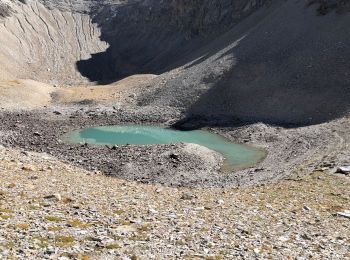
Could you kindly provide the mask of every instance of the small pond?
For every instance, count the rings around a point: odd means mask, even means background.
[[[87,128],[69,133],[63,138],[67,141],[73,143],[79,143],[84,142],[95,145],[124,145],[128,144],[137,145],[167,144],[184,143],[191,143],[198,144],[218,152],[224,156],[225,160],[223,169],[237,169],[251,166],[262,160],[265,156],[265,152],[255,148],[246,145],[236,144],[221,136],[204,130],[181,131],[168,128],[153,126],[119,125],[115,126],[106,126]]]

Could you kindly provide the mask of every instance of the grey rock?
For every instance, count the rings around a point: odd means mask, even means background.
[[[181,197],[182,200],[191,200],[196,198],[197,197],[190,192],[184,192]]]
[[[350,166],[341,166],[337,168],[336,173],[340,173],[342,174],[349,175],[350,173]]]

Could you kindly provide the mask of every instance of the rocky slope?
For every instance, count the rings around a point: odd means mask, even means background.
[[[316,172],[305,178],[286,181],[273,185],[243,189],[226,188],[221,189],[192,190],[181,188],[169,188],[156,185],[145,185],[87,172],[60,162],[48,155],[15,151],[0,146],[0,228],[0,258],[5,259],[141,259],[290,259],[321,258],[332,259],[349,259],[349,219],[336,213],[349,209],[350,203],[349,178]]]
[[[286,125],[300,125],[320,123],[345,115],[349,111],[350,77],[348,72],[350,54],[347,47],[350,39],[347,29],[350,23],[349,1],[310,1],[257,1],[245,0],[195,1],[173,0],[93,1],[34,0],[23,3],[19,1],[11,2],[2,0],[2,22],[0,26],[0,65],[1,78],[29,78],[56,84],[79,84],[85,82],[109,83],[133,74],[162,74],[139,99],[139,104],[162,107],[173,106],[186,112],[186,120],[195,118],[208,119],[216,125],[219,121],[232,122],[236,119]]]
[[[350,35],[347,31],[350,24],[350,12],[339,13],[332,11],[325,15],[320,15],[314,5],[307,7],[303,1],[282,1],[261,9],[245,19],[226,33],[198,51],[193,57],[201,57],[176,70],[170,75],[165,74],[155,90],[141,100],[140,104],[152,104],[181,107],[186,111],[188,120],[198,117],[207,119],[206,126],[222,122],[234,124],[239,119],[245,121],[261,121],[268,123],[287,125],[292,124],[296,125],[315,124],[343,116],[349,111],[350,83],[349,66],[350,68],[350,53],[347,47],[350,43]]]
[[[208,37],[225,31],[262,4],[261,2],[223,0],[214,2],[206,1],[203,5],[202,1],[152,1],[72,1],[52,0],[34,0],[24,2],[1,0],[3,18],[0,26],[1,44],[0,52],[1,58],[1,77],[28,78],[54,83],[78,84],[86,77],[91,81],[108,82],[130,75],[142,73],[161,73],[174,66],[179,59],[185,57],[188,52],[209,41]]]
[[[104,0],[0,0],[0,191],[0,258],[9,259],[220,259],[304,259],[309,258],[346,259],[350,257],[349,209],[350,205],[349,177],[334,174],[336,166],[350,165],[350,148],[349,117],[333,120],[347,113],[349,104],[349,1],[305,1],[197,0]],[[221,157],[197,146],[180,144],[174,145],[95,147],[84,144],[68,145],[61,141],[63,132],[89,126],[123,123],[175,125],[185,127],[216,126],[209,129],[234,141],[261,147],[268,152],[266,159],[254,168],[223,174],[219,172]],[[55,87],[51,84],[108,83],[131,74],[141,72],[161,75],[137,75],[107,86]],[[40,83],[16,78],[32,78],[46,83]],[[330,121],[325,123],[302,127],[295,126]],[[287,127],[274,126],[270,123],[279,124]]]

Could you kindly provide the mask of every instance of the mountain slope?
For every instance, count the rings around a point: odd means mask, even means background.
[[[186,113],[185,122],[197,118],[211,122],[205,124],[234,124],[238,120],[249,122],[261,121],[268,123],[286,125],[303,125],[319,123],[343,116],[349,111],[350,85],[350,51],[348,47],[350,43],[350,24],[349,1],[286,1],[220,0],[216,1],[180,0],[176,1],[136,0],[131,1],[107,0],[102,1],[88,0],[71,1],[53,0],[11,1],[1,0],[0,47],[0,79],[28,78],[53,84],[110,83],[134,74],[161,74],[138,99],[139,105],[163,108],[169,106],[178,108]]]
[[[186,111],[188,119],[197,117],[210,119],[214,124],[225,117],[225,123],[238,119],[245,121],[259,121],[278,124],[311,124],[323,122],[346,114],[349,110],[350,88],[350,32],[350,13],[339,14],[333,11],[325,15],[319,15],[313,6],[307,7],[303,1],[284,1],[260,10],[244,20],[223,36],[200,50],[201,59],[182,68],[176,77],[166,77],[167,83],[163,86],[159,86],[139,103],[166,106],[179,106]]]

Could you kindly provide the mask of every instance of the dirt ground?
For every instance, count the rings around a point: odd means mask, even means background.
[[[89,86],[83,86],[67,88],[59,88],[56,92],[52,93],[54,98],[53,101],[58,104],[77,103],[87,100],[99,103],[109,103],[114,101],[119,102],[123,97],[123,93],[125,96],[125,92],[130,93],[129,95],[133,95],[133,91],[136,88],[145,86],[157,75],[135,75],[124,79],[117,82],[109,85]]]
[[[133,97],[133,91],[137,91],[138,87],[146,86],[157,75],[136,75],[124,79],[110,85],[94,86],[79,86],[71,87],[57,86],[43,83],[32,80],[16,80],[0,81],[0,107],[6,110],[30,110],[43,108],[55,104],[55,105],[70,104],[85,102],[106,103],[119,102],[129,96]]]

